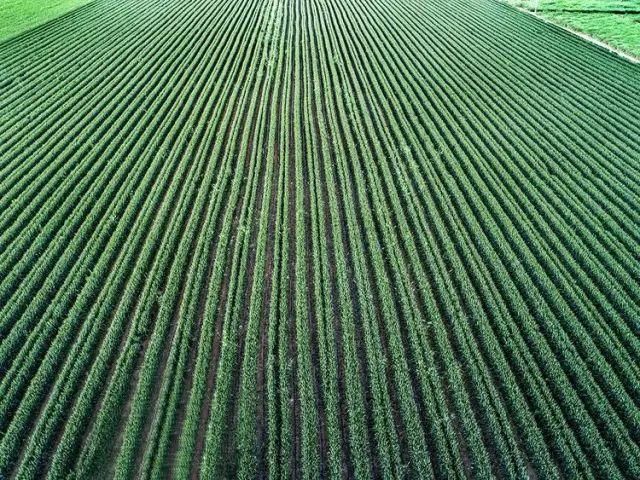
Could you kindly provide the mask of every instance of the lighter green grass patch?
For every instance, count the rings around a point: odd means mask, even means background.
[[[550,12],[544,14],[545,17],[559,24],[587,34],[604,41],[615,47],[628,52],[636,56],[640,56],[640,14],[631,14],[617,15],[594,13],[583,14],[575,13],[571,13]]]
[[[531,9],[535,8],[539,11],[552,10],[572,10],[619,11],[623,10],[628,11],[635,11],[640,9],[640,5],[637,0],[514,0],[509,2],[522,8]]]
[[[517,7],[536,12],[544,18],[564,27],[586,34],[611,46],[640,58],[640,0],[506,0],[506,2]]]
[[[92,1],[91,0],[0,0],[0,41],[2,41],[26,31],[62,15]]]

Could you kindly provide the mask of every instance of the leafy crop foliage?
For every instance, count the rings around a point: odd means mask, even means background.
[[[0,46],[0,473],[8,478],[263,478],[493,478],[640,478],[640,262],[640,71],[635,65],[506,5],[487,0],[192,0],[98,0],[68,16]]]

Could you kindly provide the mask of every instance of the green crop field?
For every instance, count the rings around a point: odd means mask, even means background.
[[[495,0],[98,0],[0,44],[0,478],[100,479],[229,478],[640,479],[640,67],[552,25]]]

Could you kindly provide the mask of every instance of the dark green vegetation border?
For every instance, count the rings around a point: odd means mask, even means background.
[[[486,0],[99,0],[75,13],[0,47],[0,470],[8,477],[147,478],[298,477],[521,478],[640,478],[640,67],[505,5]]]

